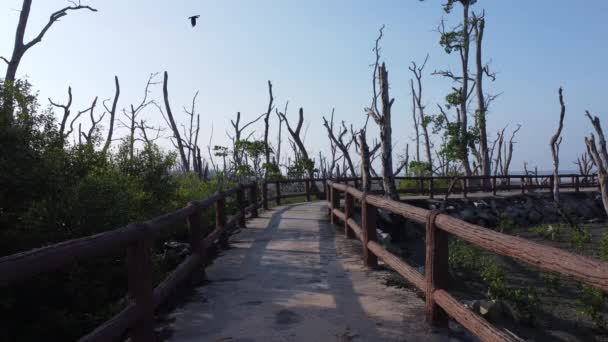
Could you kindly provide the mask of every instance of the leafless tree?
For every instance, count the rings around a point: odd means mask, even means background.
[[[595,137],[592,132],[589,137],[585,137],[585,142],[588,148],[589,153],[593,159],[595,165],[597,169],[599,185],[600,185],[601,195],[605,211],[608,215],[608,153],[605,136],[601,126],[600,119],[596,116],[592,116],[590,112],[586,110],[586,115],[591,122],[598,136],[599,142],[599,151],[595,141]]]
[[[585,152],[579,157],[577,157],[577,161],[573,163],[577,166],[580,174],[584,176],[582,181],[583,183],[587,183],[589,181],[589,177],[592,173],[594,166],[594,162],[592,156],[591,158],[589,152]]]
[[[382,173],[384,192],[385,196],[394,200],[398,200],[399,196],[395,185],[392,158],[392,138],[391,115],[391,109],[394,102],[394,98],[390,98],[389,91],[388,73],[384,62],[380,65],[380,50],[379,43],[383,35],[384,25],[379,29],[379,35],[375,42],[375,46],[373,50],[375,54],[374,74],[372,78],[373,88],[373,92],[372,105],[365,109],[367,115],[373,119],[379,127],[381,144],[381,155]],[[378,106],[378,98],[380,98],[382,105],[381,112]],[[376,83],[380,89],[380,93],[378,93]]]
[[[295,155],[300,155],[301,161],[304,161],[306,170],[310,179],[314,178],[314,167],[313,160],[309,158],[309,155],[301,137],[301,131],[304,121],[304,116],[303,109],[304,108],[300,107],[299,112],[298,122],[294,131],[285,114],[279,112],[279,114],[285,122],[287,129],[291,137]],[[316,183],[312,182],[313,191],[317,191]]]
[[[111,145],[113,134],[114,129],[114,125],[116,114],[117,105],[120,94],[120,88],[119,81],[117,76],[114,77],[115,82],[115,93],[111,109],[107,107],[106,102],[110,99],[102,101],[103,106],[110,115],[110,120],[107,137],[106,141],[102,150],[103,153],[107,153]]]
[[[51,26],[61,18],[67,15],[69,11],[85,9],[96,13],[98,9],[72,2],[72,6],[65,7],[51,14],[48,22],[36,36],[30,41],[26,43],[24,42],[25,33],[29,18],[31,8],[32,0],[24,0],[22,6],[18,23],[15,35],[15,39],[13,51],[10,60],[4,57],[0,57],[7,64],[7,68],[4,80],[7,82],[14,82],[18,68],[22,58],[29,49],[40,42]]]
[[[65,138],[65,134],[64,134],[67,121],[68,117],[69,117],[71,112],[70,109],[73,100],[72,91],[71,87],[68,87],[68,100],[66,104],[58,104],[52,101],[51,98],[48,98],[49,103],[53,106],[59,108],[61,108],[63,111],[62,119],[60,125],[59,134],[62,144]]]
[[[366,141],[366,136],[365,130],[361,130],[359,134],[359,148],[361,156],[361,167],[362,187],[362,191],[367,192],[371,191],[371,180],[370,167],[371,165],[369,148]]]
[[[565,107],[563,97],[563,91],[561,86],[558,91],[561,110],[560,111],[560,115],[558,123],[558,128],[555,134],[550,138],[550,144],[552,155],[554,167],[553,173],[554,177],[553,190],[553,197],[555,202],[559,205],[560,202],[559,191],[560,180],[559,175],[559,148],[562,141],[561,133],[562,133],[564,117],[565,117]]]
[[[415,134],[416,152],[415,159],[418,163],[420,160],[420,141],[419,124],[417,114],[417,105],[416,101],[417,99],[416,92],[415,92],[413,79],[410,79],[410,83],[412,99],[412,117],[414,125]]]
[[[334,132],[334,108],[332,111],[330,118],[330,122],[323,116],[324,125],[327,130],[328,136],[332,144],[338,148],[341,152],[343,156],[343,160],[347,165],[352,177],[356,177],[355,169],[349,152],[351,144],[353,143],[353,136],[345,143],[344,138],[349,132],[343,120],[339,132]],[[344,168],[342,169],[346,172]]]
[[[154,81],[155,76],[159,73],[151,73],[147,81],[142,99],[137,106],[131,104],[129,109],[123,109],[123,116],[129,121],[125,122],[119,119],[118,120],[123,126],[129,129],[128,144],[129,142],[129,154],[131,159],[133,159],[134,153],[135,143],[138,139],[135,134],[138,128],[141,132],[143,137],[142,140],[147,144],[150,140],[146,132],[146,129],[151,126],[147,126],[143,120],[138,120],[138,116],[144,108],[146,108],[152,101],[147,100],[150,93],[150,87],[159,83]]]
[[[172,111],[170,105],[168,94],[168,74],[165,70],[164,74],[163,85],[163,96],[165,107],[166,113],[176,142],[179,154],[181,158],[183,171],[186,172],[190,169],[187,156],[186,157],[185,149],[183,145],[183,141],[180,134],[179,130],[174,119]],[[162,109],[161,110],[161,114],[163,114]]]
[[[268,139],[269,131],[269,125],[270,115],[272,111],[273,107],[273,103],[274,99],[272,89],[272,84],[270,80],[268,80],[269,101],[266,113],[264,119],[265,126],[264,135],[265,156],[266,170],[264,180],[268,181],[268,168],[270,164],[270,154],[271,152]]]
[[[485,12],[479,16],[473,14],[473,27],[475,32],[476,50],[476,87],[478,103],[478,108],[476,114],[476,121],[479,132],[479,150],[481,169],[481,175],[488,177],[491,173],[491,160],[489,156],[486,125],[486,115],[487,113],[486,98],[484,97],[483,82],[484,73],[490,75],[488,65],[483,66],[482,55],[482,47],[485,24]],[[484,186],[489,187],[490,178],[484,178]]]
[[[97,129],[98,124],[102,121],[105,115],[105,112],[101,114],[99,118],[95,120],[94,111],[97,103],[98,97],[95,97],[89,110],[89,114],[91,122],[91,125],[89,129],[88,133],[80,132],[81,137],[84,137],[87,144],[92,144],[94,143],[95,133],[98,128]],[[80,127],[79,126],[79,131],[80,131]]]
[[[422,103],[422,74],[427,62],[428,62],[429,57],[428,53],[423,63],[420,67],[413,60],[409,70],[415,75],[417,86],[417,91],[414,87],[413,81],[411,82],[411,86],[414,100],[417,108],[419,117],[418,122],[421,127],[425,142],[425,147],[428,166],[431,173],[433,172],[433,162],[431,144],[428,129],[428,125],[431,119],[427,117],[424,112],[424,107]],[[415,129],[418,135],[418,128]],[[418,152],[418,146],[417,148],[417,154]]]
[[[242,140],[242,136],[244,131],[250,126],[254,124],[267,115],[267,113],[263,113],[252,120],[246,123],[242,126],[240,126],[241,117],[241,113],[237,111],[237,116],[236,121],[232,120],[230,121],[234,131],[234,135],[229,135],[233,143],[233,159],[236,166],[242,165],[242,155],[237,147],[237,143]],[[244,139],[244,140],[248,140],[248,137]]]
[[[276,152],[276,158],[278,162],[278,166],[281,162],[281,157],[282,137],[282,131],[283,121],[277,109],[276,114],[279,120],[279,124],[277,141]],[[286,101],[286,103],[283,112],[286,116],[288,114],[287,113],[289,101]]]

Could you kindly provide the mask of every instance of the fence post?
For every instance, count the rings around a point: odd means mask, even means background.
[[[356,178],[354,180],[354,185],[355,189],[359,189],[359,180],[360,179]]]
[[[221,197],[215,202],[216,229],[223,230],[226,228],[225,197],[224,193],[221,193]],[[220,247],[224,249],[228,247],[228,238],[229,236],[227,232],[223,231],[220,235],[219,242]]]
[[[128,293],[131,300],[135,303],[138,314],[138,320],[130,331],[131,340],[135,342],[155,341],[154,330],[155,323],[154,316],[154,299],[152,283],[152,263],[150,254],[151,246],[151,241],[145,238],[136,241],[127,248],[126,259],[128,286]]]
[[[434,210],[427,215],[426,232],[426,258],[425,267],[426,289],[426,320],[432,325],[438,327],[447,327],[448,321],[448,316],[443,309],[436,304],[433,296],[433,292],[438,289],[443,289],[447,286],[448,272],[448,245],[447,234],[436,227],[435,222],[437,216],[440,211]]]
[[[310,180],[306,178],[305,183],[306,201],[309,202],[311,201],[310,186]]]
[[[463,197],[466,198],[467,198],[467,188],[468,178],[466,178],[466,175],[463,179],[462,177],[463,185]]]
[[[331,223],[333,224],[337,224],[338,218],[334,215],[333,210],[334,209],[338,209],[340,204],[340,200],[339,193],[337,189],[333,187],[332,186],[330,190],[331,202],[331,208],[332,210],[330,214],[331,214]]]
[[[276,202],[277,206],[281,205],[281,198],[280,187],[280,183],[278,180],[276,183]]]
[[[268,202],[268,186],[267,181],[264,180],[262,184],[262,194],[263,206],[264,210],[268,210],[269,209]]]
[[[369,241],[377,241],[376,222],[376,208],[372,205],[367,202],[367,195],[365,192],[361,200],[362,232],[363,236],[363,240],[364,262],[365,266],[372,268],[376,268],[378,265],[377,260],[377,256],[370,251],[367,245]]]
[[[246,205],[245,200],[244,187],[241,185],[239,185],[236,195],[236,203],[241,217],[240,218],[238,223],[241,228],[246,228],[246,219],[245,214],[246,216],[245,209]]]
[[[433,199],[434,197],[434,180],[432,176],[429,179],[429,195],[430,199]]]
[[[550,193],[554,194],[553,193],[554,189],[555,179],[554,175],[551,175],[550,178]]]
[[[254,204],[255,204],[251,212],[252,218],[256,218],[259,216],[258,211],[258,184],[257,182],[253,182],[251,187],[250,190],[250,202]]]
[[[332,206],[331,197],[331,192],[330,188],[331,186],[329,181],[328,183],[327,179],[324,184],[326,185],[324,187],[326,200],[327,202],[328,214],[330,217],[330,221],[331,219],[332,211],[331,204]]]
[[[353,216],[354,202],[354,198],[350,193],[346,192],[345,195],[345,217],[344,224],[345,234],[346,238],[350,238],[354,237],[354,235],[348,224],[348,219],[352,217]]]
[[[580,186],[579,175],[576,175],[575,178],[575,191],[578,192],[580,191]]]
[[[206,260],[205,261],[206,254],[206,248],[203,244],[203,238],[207,235],[207,230],[203,220],[201,218],[202,211],[196,207],[198,206],[193,202],[189,202],[188,206],[191,206],[195,208],[194,212],[188,216],[187,220],[189,232],[190,244],[190,249],[193,254],[197,254],[200,256],[201,264],[205,266]],[[195,281],[204,280],[206,279],[205,269],[203,266],[198,273],[198,270],[194,275]]]
[[[521,193],[524,194],[525,194],[525,177],[522,176],[521,179]]]

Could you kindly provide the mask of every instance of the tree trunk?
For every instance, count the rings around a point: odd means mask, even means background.
[[[385,196],[394,200],[399,200],[399,196],[395,185],[392,158],[392,139],[391,116],[391,109],[395,99],[390,99],[389,92],[388,73],[386,69],[385,62],[379,67],[379,77],[382,105],[382,118],[380,126],[381,148],[381,160],[383,168],[382,172],[383,178],[383,185],[385,193]]]
[[[563,92],[561,86],[558,91],[559,95],[559,100],[561,108],[559,121],[558,128],[556,132],[552,137],[550,141],[550,145],[554,164],[554,170],[553,195],[554,201],[559,205],[560,201],[559,190],[560,181],[559,176],[559,147],[562,141],[561,137],[561,133],[563,128],[563,123],[565,115],[565,107],[563,99]]]
[[[478,103],[477,121],[480,137],[480,143],[481,167],[482,175],[489,178],[484,178],[483,184],[485,188],[490,188],[491,162],[489,156],[486,125],[486,116],[487,110],[482,85],[483,79],[482,50],[482,46],[485,23],[485,18],[479,18],[475,24],[476,40],[476,66],[477,70],[476,79],[476,87]]]
[[[462,72],[463,79],[462,84],[460,110],[460,148],[462,163],[466,176],[471,176],[472,174],[469,160],[468,145],[467,99],[468,93],[468,83],[469,77],[468,73],[470,41],[469,30],[469,1],[463,1],[463,33],[464,45],[461,56]]]
[[[174,136],[177,141],[178,151],[180,155],[182,161],[184,172],[188,172],[190,168],[189,167],[188,159],[187,159],[179,130],[174,119],[170,106],[168,95],[168,74],[165,70],[164,74],[163,93],[164,103]],[[225,170],[225,159],[224,161],[224,172]]]

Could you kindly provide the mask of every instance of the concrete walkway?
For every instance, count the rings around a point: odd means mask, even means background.
[[[173,332],[168,341],[440,341],[449,341],[445,334],[434,333],[424,320],[424,302],[409,289],[385,286],[382,279],[389,275],[388,271],[370,271],[362,266],[361,245],[357,240],[346,240],[341,232],[327,222],[325,201],[278,207],[261,214],[260,218],[248,221],[248,227],[231,238],[231,249],[226,251],[207,268],[209,283],[197,289],[189,302],[179,307],[168,316]]]

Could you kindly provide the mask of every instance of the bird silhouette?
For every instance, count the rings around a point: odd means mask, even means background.
[[[201,15],[197,15],[189,17],[192,27],[196,26],[196,21],[200,16]]]

